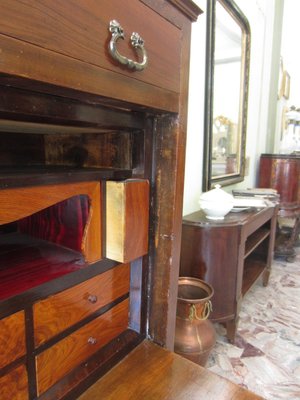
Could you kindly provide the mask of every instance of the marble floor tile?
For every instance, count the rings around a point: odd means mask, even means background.
[[[294,262],[287,262],[280,260],[274,260],[268,286],[264,288],[259,281],[255,284],[243,299],[235,343],[231,344],[227,341],[225,328],[219,324],[215,324],[217,336],[217,342],[210,356],[206,368],[260,395],[268,400],[300,400],[300,249],[296,249],[297,254]]]

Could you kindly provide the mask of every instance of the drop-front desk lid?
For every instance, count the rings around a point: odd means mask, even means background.
[[[198,400],[202,399],[211,400],[263,400],[261,397],[223,378],[192,362],[149,341],[145,340],[119,363],[87,390],[78,400],[96,400],[100,399],[111,400],[129,400],[133,399],[154,400]]]

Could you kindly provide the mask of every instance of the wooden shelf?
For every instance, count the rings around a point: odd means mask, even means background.
[[[41,165],[37,166],[25,166],[12,168],[4,167],[0,167],[0,189],[4,189],[16,187],[24,187],[69,182],[67,183],[75,182],[79,182],[97,180],[97,181],[104,180],[121,180],[130,178],[132,175],[132,171],[124,169],[113,169],[91,168],[79,168],[59,166],[48,166]]]
[[[81,254],[72,250],[51,243],[43,240],[34,239],[29,236],[15,233],[0,235],[0,300],[4,300],[28,290],[32,288],[69,273],[83,268],[88,265]]]
[[[248,237],[246,242],[245,245],[245,251],[244,258],[247,258],[254,250],[256,248],[270,235],[270,230],[265,228],[261,228]]]
[[[244,296],[254,283],[260,276],[265,269],[266,268],[266,264],[262,259],[257,256],[256,257],[252,256],[245,260],[243,275],[242,296],[243,294]]]

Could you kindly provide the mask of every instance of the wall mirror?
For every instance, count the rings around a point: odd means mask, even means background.
[[[204,146],[203,191],[207,191],[217,183],[223,186],[244,180],[246,131],[247,123],[247,105],[250,57],[250,29],[248,21],[236,4],[231,0],[207,0],[207,23],[205,101],[205,114],[204,129],[205,135]]]

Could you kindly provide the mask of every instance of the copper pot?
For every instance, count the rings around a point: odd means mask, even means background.
[[[175,344],[174,348],[175,352],[204,367],[207,362],[210,353],[216,341],[215,331],[212,323],[208,319],[211,309],[211,299],[213,295],[213,288],[207,283],[197,278],[185,277],[180,277],[178,284],[177,310],[176,319]]]

